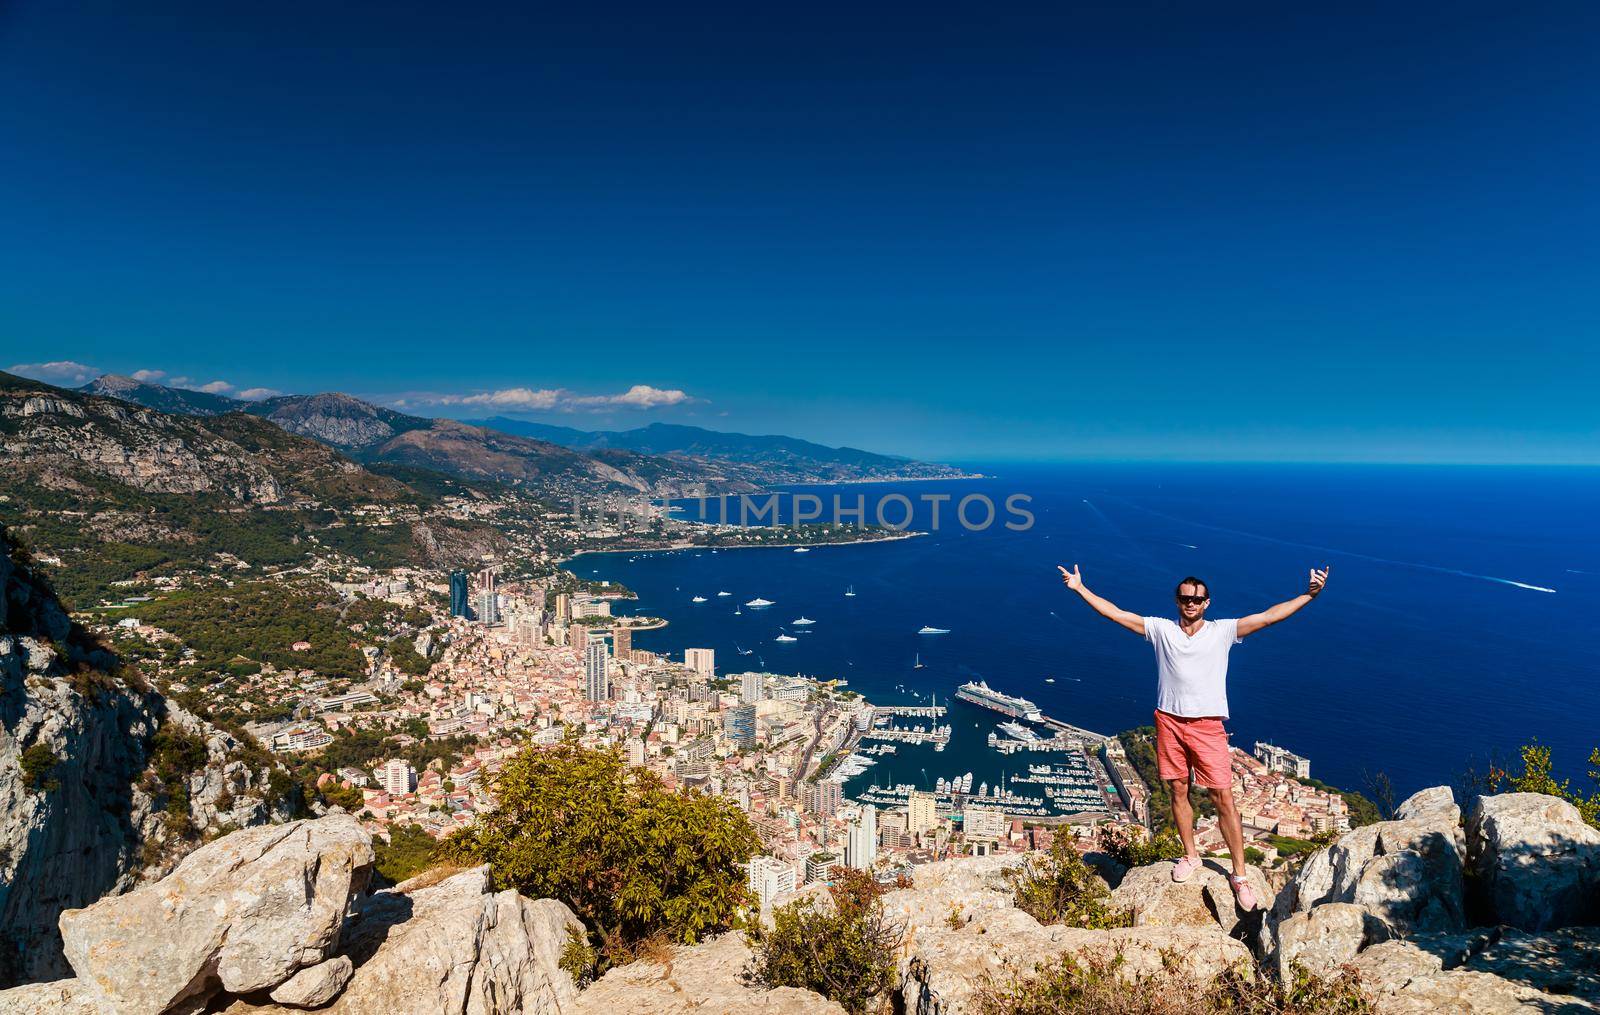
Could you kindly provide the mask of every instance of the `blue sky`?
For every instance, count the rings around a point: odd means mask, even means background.
[[[939,457],[1600,462],[1594,379],[1600,375],[1600,198],[1596,198],[1599,6],[1339,5],[972,6],[548,5],[110,3],[22,0],[0,7],[0,236],[0,363],[65,380],[83,367],[257,390],[344,390],[433,414],[515,413],[592,429],[671,420]]]

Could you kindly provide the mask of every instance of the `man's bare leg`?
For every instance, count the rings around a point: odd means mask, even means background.
[[[1218,814],[1220,829],[1230,851],[1234,875],[1244,876],[1246,869],[1241,819],[1233,797],[1231,788],[1207,788]]]
[[[1170,792],[1172,817],[1187,857],[1199,858],[1195,842],[1193,811],[1189,799],[1190,781],[1186,779],[1167,780]]]

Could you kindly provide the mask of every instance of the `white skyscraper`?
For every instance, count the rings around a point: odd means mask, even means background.
[[[872,805],[868,804],[861,807],[857,816],[849,822],[847,833],[845,856],[845,865],[860,870],[870,870],[875,862],[877,853],[877,833],[876,808]]]
[[[741,703],[746,704],[756,704],[764,698],[764,675],[757,672],[746,672],[741,679]]]
[[[412,766],[403,759],[391,759],[378,772],[378,782],[391,797],[412,792],[416,784],[416,773]]]
[[[714,650],[707,648],[690,648],[685,650],[685,665],[701,677],[710,678],[714,677]]]
[[[588,643],[584,653],[586,685],[586,698],[592,702],[609,701],[609,693],[607,671],[607,645],[603,639],[592,639]]]
[[[764,908],[779,894],[795,891],[796,883],[795,870],[793,866],[774,857],[764,855],[755,857],[750,861],[748,886],[759,907]]]

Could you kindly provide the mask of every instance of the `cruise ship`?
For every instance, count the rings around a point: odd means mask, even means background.
[[[956,698],[997,711],[1003,714],[1035,722],[1041,721],[1041,715],[1036,705],[1027,699],[1004,694],[989,687],[985,681],[980,680],[963,684],[956,693]]]

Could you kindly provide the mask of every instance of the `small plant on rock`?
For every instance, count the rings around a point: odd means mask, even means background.
[[[795,987],[812,990],[838,1003],[854,1015],[865,1012],[894,985],[895,953],[904,937],[904,924],[887,916],[880,899],[886,890],[865,872],[840,867],[830,888],[831,905],[823,906],[807,897],[773,911],[773,930],[757,935],[753,977],[768,987]]]
[[[1104,929],[1131,925],[1129,914],[1113,908],[1108,888],[1093,869],[1087,865],[1074,847],[1070,835],[1057,835],[1048,854],[1030,854],[1021,867],[1006,872],[1012,881],[1015,905],[1043,924],[1057,924],[1092,929]]]

